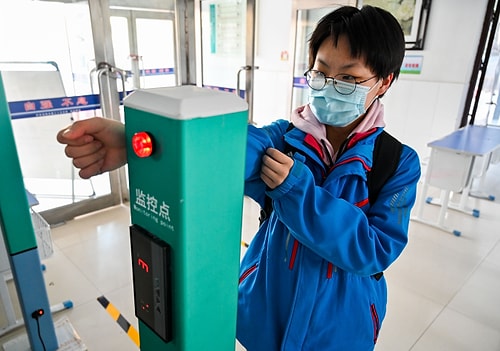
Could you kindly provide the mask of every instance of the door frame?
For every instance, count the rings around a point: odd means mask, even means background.
[[[77,216],[120,204],[129,199],[125,170],[122,166],[120,169],[110,172],[109,171],[110,193],[93,199],[88,199],[40,212],[40,213],[49,224],[55,224],[62,223]],[[111,35],[109,0],[88,0],[94,45],[94,50],[96,66],[98,67],[100,63],[105,63],[111,66],[115,65]],[[101,105],[103,117],[115,120],[120,120],[120,115],[119,108],[120,102],[116,82],[109,75],[103,74],[102,76],[100,93]]]
[[[169,20],[175,23],[175,14],[173,10],[155,9],[118,8],[111,7],[110,12],[110,17],[122,17],[128,19],[128,30],[130,53],[140,54],[138,47],[137,34],[137,26],[136,19],[150,19]],[[132,71],[132,76],[134,80],[134,87],[142,87],[140,83],[141,78],[140,73],[141,68],[139,58],[132,61],[131,69]],[[177,35],[177,29],[174,25],[174,39]],[[175,50],[177,50],[177,45],[175,45]],[[175,53],[176,59],[178,55]]]

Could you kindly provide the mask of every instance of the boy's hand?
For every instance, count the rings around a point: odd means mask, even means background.
[[[65,150],[66,155],[73,159],[74,166],[80,169],[79,175],[83,178],[86,179],[98,174],[118,168],[126,163],[126,151],[124,126],[121,122],[97,117],[85,120],[77,121],[67,128],[60,131],[57,135],[58,142],[66,145]]]
[[[261,178],[267,186],[271,189],[273,189],[282,184],[287,177],[295,161],[290,157],[276,149],[272,148],[268,148],[265,154],[262,159]]]

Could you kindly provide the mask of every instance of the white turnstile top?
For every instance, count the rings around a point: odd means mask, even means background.
[[[124,99],[124,106],[135,109],[144,111],[174,119],[185,120],[197,118],[203,118],[216,116],[248,110],[248,106],[246,102],[235,94],[232,93],[193,86],[178,86],[176,87],[167,87],[136,90]]]

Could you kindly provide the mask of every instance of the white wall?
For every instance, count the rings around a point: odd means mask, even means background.
[[[431,7],[424,50],[420,51],[407,51],[409,55],[423,55],[422,71],[420,75],[402,74],[398,80],[383,99],[386,109],[387,130],[416,149],[423,161],[429,156],[430,152],[427,143],[441,137],[457,128],[462,116],[464,102],[468,88],[487,5],[487,0],[433,0]]]
[[[422,71],[420,75],[402,74],[383,99],[385,105],[387,130],[404,142],[415,148],[424,162],[431,152],[426,144],[456,129],[460,120],[487,5],[487,0],[432,0],[424,50],[408,51],[408,55],[423,55]],[[290,108],[289,101],[293,55],[293,48],[291,35],[292,23],[292,1],[288,0],[258,1],[256,65],[260,67],[256,72],[254,119],[262,125],[278,118],[288,118]],[[289,61],[282,61],[280,55],[283,50],[289,51]]]

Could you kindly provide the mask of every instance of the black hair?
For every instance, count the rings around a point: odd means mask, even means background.
[[[360,9],[348,5],[337,9],[323,17],[318,23],[309,41],[309,69],[313,68],[319,48],[326,38],[331,38],[336,47],[340,36],[345,36],[349,43],[352,57],[364,59],[367,66],[380,78],[386,78],[393,72],[395,81],[399,75],[405,51],[405,44],[404,35],[400,25],[393,15],[379,7],[365,6]]]

